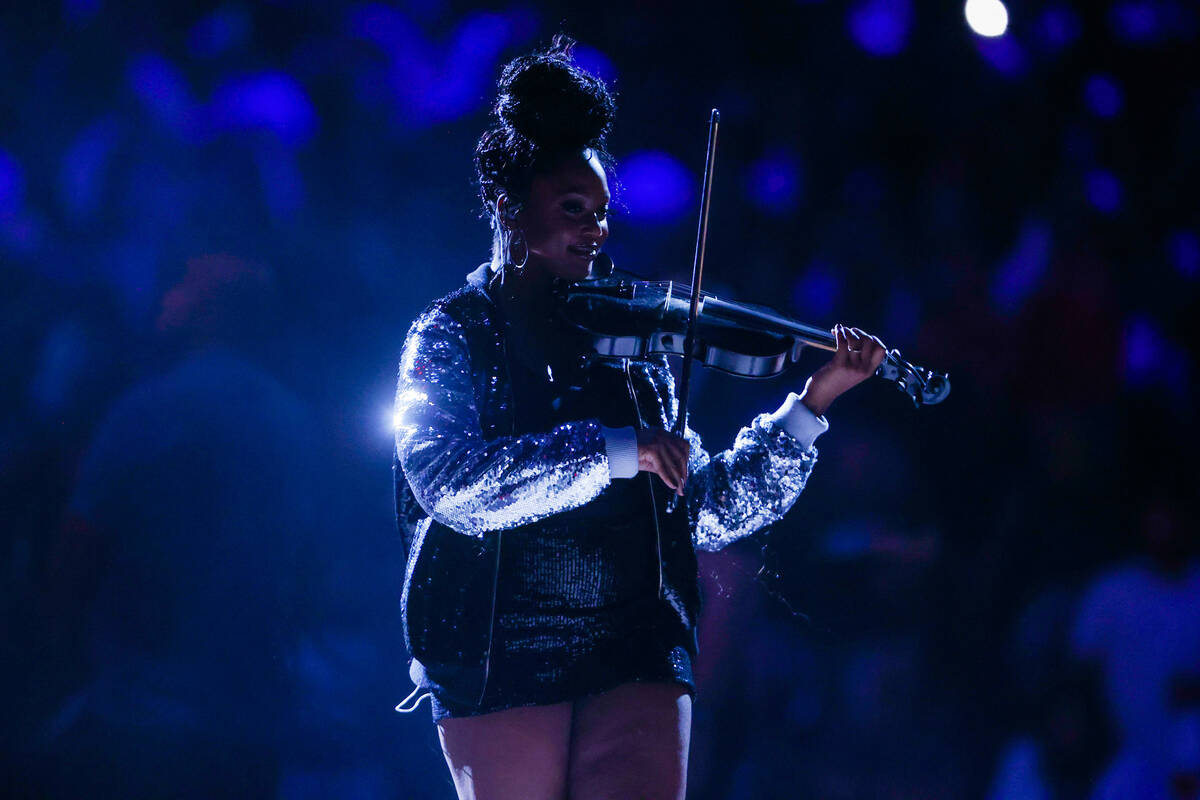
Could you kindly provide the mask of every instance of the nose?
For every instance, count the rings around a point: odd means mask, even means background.
[[[607,226],[598,213],[594,213],[587,216],[584,222],[584,233],[600,237],[605,236],[607,232]]]

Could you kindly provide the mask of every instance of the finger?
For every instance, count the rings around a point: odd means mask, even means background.
[[[651,471],[658,475],[663,482],[674,490],[676,481],[673,471],[673,458],[665,447],[665,436],[657,438],[654,446],[650,452]]]
[[[687,463],[685,459],[679,459],[674,462],[676,481],[675,489],[676,493],[682,496],[684,492],[684,488],[686,484],[687,476]]]
[[[851,348],[851,352],[861,351],[865,334],[861,329],[855,328],[850,328],[848,332],[849,346]]]
[[[836,347],[834,355],[834,359],[840,363],[844,363],[846,359],[848,351],[848,345],[846,333],[843,325],[839,323],[835,326],[834,331]]]
[[[681,452],[676,462],[676,464],[679,476],[679,484],[681,489],[686,486],[689,475],[687,455]]]
[[[684,437],[673,437],[671,441],[672,450],[680,462],[685,465],[688,463],[690,456],[690,444]]]
[[[671,454],[664,459],[664,471],[666,476],[665,480],[674,491],[679,492],[682,487],[682,477],[683,473],[679,465],[678,459]]]

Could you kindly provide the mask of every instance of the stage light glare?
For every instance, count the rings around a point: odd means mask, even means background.
[[[978,35],[988,37],[997,37],[1002,35],[1006,32],[1008,25],[1008,11],[1001,0],[967,0],[964,10],[966,19],[971,29]]]

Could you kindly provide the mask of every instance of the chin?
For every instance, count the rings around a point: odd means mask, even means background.
[[[569,281],[578,281],[587,278],[591,273],[591,267],[594,260],[585,260],[578,258],[571,258],[570,260],[560,264],[556,272],[559,277]]]

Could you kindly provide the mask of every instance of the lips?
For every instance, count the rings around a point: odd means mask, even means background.
[[[594,259],[599,252],[599,247],[597,244],[587,244],[571,245],[566,249],[573,254],[585,258]]]

